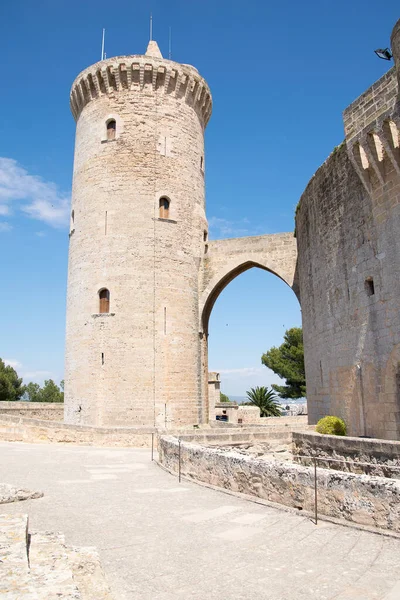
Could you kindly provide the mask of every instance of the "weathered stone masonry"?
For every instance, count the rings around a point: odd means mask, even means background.
[[[350,434],[400,440],[400,166],[399,130],[400,124],[398,81],[400,70],[400,20],[394,28],[392,38],[395,66],[344,111],[346,142],[330,156],[311,180],[301,199],[296,220],[298,248],[298,270],[302,307],[309,415],[311,424],[326,414],[340,415],[347,422]]]

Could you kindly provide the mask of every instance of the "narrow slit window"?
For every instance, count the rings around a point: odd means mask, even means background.
[[[101,353],[101,357],[102,365],[104,365],[104,353]]]
[[[365,288],[368,296],[370,296],[374,295],[375,292],[373,279],[374,278],[370,277],[366,279],[365,284]]]
[[[113,119],[112,119],[107,122],[107,139],[108,141],[113,140],[116,138],[116,121]]]
[[[169,218],[169,214],[170,202],[167,197],[162,197],[159,202],[159,217],[162,219],[167,219]]]
[[[208,236],[208,234],[206,230],[204,230],[204,232],[203,236],[204,242],[207,242]]]
[[[204,158],[205,157],[201,156],[200,163],[200,167],[203,172],[204,169]]]
[[[99,293],[99,313],[109,313],[110,307],[110,294],[109,290],[105,289],[101,289]]]

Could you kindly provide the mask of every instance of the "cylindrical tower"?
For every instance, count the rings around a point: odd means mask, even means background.
[[[194,67],[163,59],[156,42],[151,41],[145,55],[125,56],[104,60],[83,71],[74,82],[71,92],[71,108],[77,123],[74,165],[68,277],[65,391],[65,420],[69,423],[123,426],[175,426],[198,423],[207,420],[201,397],[201,346],[198,317],[198,288],[199,272],[207,241],[204,189],[204,131],[211,113],[212,101],[208,86]]]

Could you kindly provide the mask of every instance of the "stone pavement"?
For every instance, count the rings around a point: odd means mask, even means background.
[[[190,483],[181,483],[151,462],[149,450],[0,443],[0,481],[45,492],[43,498],[0,506],[0,512],[11,514],[28,512],[31,530],[64,532],[66,543],[77,546],[97,546],[115,600],[270,600],[400,600],[400,540],[323,522],[316,526],[307,518],[250,502]]]

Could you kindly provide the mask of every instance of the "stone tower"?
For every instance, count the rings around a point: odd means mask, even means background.
[[[76,121],[76,132],[70,238],[67,303],[65,422],[93,425],[177,426],[207,421],[206,407],[202,405],[201,382],[202,341],[199,335],[199,276],[208,238],[204,191],[204,131],[211,114],[212,102],[209,87],[194,67],[163,59],[156,42],[151,41],[145,55],[123,56],[104,60],[84,70],[76,79],[71,89],[71,109]]]

